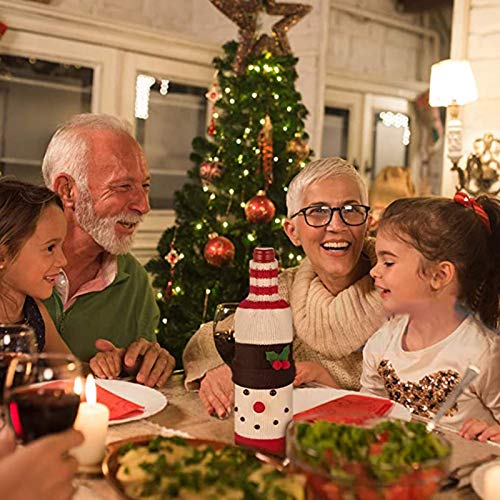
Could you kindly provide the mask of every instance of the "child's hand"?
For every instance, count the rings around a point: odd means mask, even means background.
[[[496,424],[489,424],[485,421],[473,418],[469,418],[464,423],[459,433],[463,437],[466,439],[476,439],[483,442],[489,440],[500,443],[500,425]]]
[[[100,351],[94,357],[90,359],[89,364],[92,371],[96,377],[101,378],[113,379],[118,378],[122,370],[122,365],[125,349],[116,348],[110,341],[103,339],[99,339],[95,341],[95,348]]]
[[[296,375],[293,384],[296,386],[314,382],[320,384],[326,385],[331,387],[338,388],[338,385],[328,371],[321,365],[317,363],[304,361],[295,363],[296,371]]]

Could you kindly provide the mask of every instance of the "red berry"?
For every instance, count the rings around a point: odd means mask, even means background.
[[[274,360],[272,364],[272,368],[277,371],[281,369],[282,369],[282,361],[278,360]]]
[[[286,370],[290,368],[290,362],[287,360],[283,360],[282,363],[282,369]]]

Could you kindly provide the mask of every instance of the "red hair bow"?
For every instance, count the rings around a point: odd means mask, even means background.
[[[485,224],[489,234],[491,234],[491,228],[489,218],[487,214],[481,204],[476,201],[475,198],[463,192],[457,192],[454,196],[454,201],[468,208],[472,208],[476,214],[480,217],[481,221]]]

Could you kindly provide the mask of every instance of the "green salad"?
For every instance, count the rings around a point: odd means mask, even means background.
[[[115,476],[129,498],[152,499],[170,498],[193,499],[240,499],[249,500],[266,498],[272,500],[304,499],[305,477],[301,475],[287,475],[273,466],[258,459],[253,452],[238,447],[228,446],[219,448],[204,444],[196,445],[189,441],[178,437],[166,438],[157,436],[145,444],[128,443],[120,448],[118,454],[119,467]]]
[[[331,477],[348,483],[363,479],[371,479],[383,484],[389,484],[406,478],[417,471],[422,476],[424,469],[435,474],[440,470],[442,460],[449,456],[451,451],[450,446],[436,435],[427,432],[424,424],[415,422],[383,421],[370,428],[339,424],[323,421],[318,421],[313,423],[297,422],[295,426],[294,445],[294,452],[299,460],[327,472]]]

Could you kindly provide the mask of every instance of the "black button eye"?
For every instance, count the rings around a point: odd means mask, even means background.
[[[275,396],[277,393],[277,391],[273,389],[273,390],[270,391],[270,395],[273,396]]]
[[[244,389],[243,392],[244,395],[248,396],[250,393],[251,392],[247,389]]]

